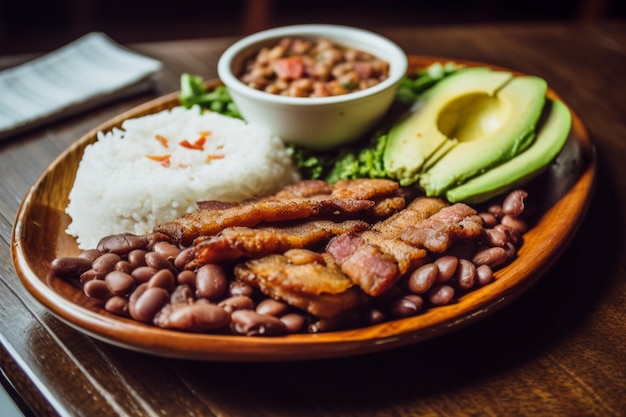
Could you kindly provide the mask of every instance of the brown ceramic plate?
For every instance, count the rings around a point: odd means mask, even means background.
[[[98,130],[108,131],[126,119],[160,111],[177,105],[177,93],[172,93],[131,110],[101,125],[81,138],[54,161],[30,189],[19,209],[13,230],[12,255],[16,270],[25,286],[34,297],[64,322],[93,337],[115,345],[156,355],[193,359],[224,361],[276,361],[314,359],[354,355],[384,350],[414,343],[458,329],[497,311],[531,287],[562,253],[573,237],[587,209],[596,173],[594,150],[584,125],[577,116],[573,114],[573,128],[569,140],[555,163],[541,178],[540,215],[534,227],[526,233],[519,255],[512,263],[497,272],[497,279],[490,284],[463,296],[455,304],[431,309],[418,316],[353,330],[315,334],[301,334],[278,337],[253,337],[186,333],[161,329],[109,314],[86,299],[78,288],[49,274],[49,265],[54,257],[76,255],[79,251],[73,238],[63,233],[71,220],[64,212],[84,147],[94,141]],[[411,70],[422,68],[436,61],[446,61],[435,57],[410,57]],[[218,85],[217,80],[208,84]],[[550,91],[552,98],[557,93]]]

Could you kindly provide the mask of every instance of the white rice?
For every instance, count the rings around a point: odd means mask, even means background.
[[[181,106],[158,113],[125,121],[122,128],[99,134],[96,142],[86,148],[79,166],[66,211],[72,220],[66,232],[75,237],[80,249],[94,248],[103,236],[126,232],[141,234],[150,232],[155,225],[169,221],[182,214],[197,209],[196,202],[202,200],[216,200],[234,202],[275,192],[280,188],[300,178],[291,162],[290,153],[279,138],[270,134],[265,127],[248,124],[240,120],[209,112],[201,113],[199,108],[186,109]],[[202,150],[185,147],[179,144],[186,139],[192,145],[203,135],[207,137]],[[169,154],[169,167],[159,161]],[[167,139],[167,147],[156,137]]]

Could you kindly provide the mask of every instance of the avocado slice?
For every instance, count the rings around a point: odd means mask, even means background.
[[[571,113],[565,104],[558,100],[548,100],[545,107],[547,116],[539,128],[535,141],[528,149],[506,162],[446,192],[446,198],[452,203],[461,201],[472,204],[484,202],[495,196],[525,184],[545,169],[563,148],[571,130],[572,120]]]
[[[518,76],[511,79],[494,93],[490,93],[486,90],[480,93],[472,94],[448,92],[451,96],[446,105],[432,122],[445,136],[458,138],[458,144],[445,154],[429,169],[418,177],[420,185],[429,196],[437,196],[454,187],[510,159],[527,148],[533,141],[535,128],[544,107],[548,84],[541,78],[533,76]]]
[[[506,84],[513,78],[513,73],[502,71],[494,71],[487,67],[462,68],[440,81],[420,96],[411,110],[404,118],[396,123],[389,131],[383,157],[384,167],[388,174],[403,185],[409,185],[417,182],[420,174],[423,170],[425,165],[430,166],[456,145],[458,138],[445,134],[455,132],[442,132],[437,122],[443,112],[457,101],[466,98],[493,97]],[[429,158],[434,156],[434,161],[428,162]]]

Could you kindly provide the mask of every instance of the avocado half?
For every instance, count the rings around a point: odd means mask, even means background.
[[[547,83],[543,79],[533,76],[515,76],[510,72],[481,67],[461,69],[441,81],[419,98],[411,112],[389,131],[383,159],[386,171],[403,185],[418,183],[429,196],[441,196],[451,189],[459,187],[472,178],[477,177],[514,158],[531,146],[536,136],[536,128],[546,103]]]
[[[461,201],[469,203],[480,203],[514,188],[522,186],[544,170],[563,148],[571,130],[572,118],[570,111],[565,104],[558,100],[548,100],[545,107],[543,121],[538,128],[538,132],[535,141],[528,149],[506,162],[491,169],[483,174],[473,178],[459,186],[449,189],[446,193],[447,200],[453,203]]]
[[[389,132],[383,158],[386,171],[403,185],[408,185],[417,182],[425,166],[431,166],[433,162],[451,149],[457,144],[458,140],[455,136],[441,130],[438,121],[448,104],[458,99],[470,100],[475,97],[493,97],[501,86],[509,82],[513,76],[510,72],[495,72],[487,68],[469,68],[459,70],[441,81],[421,95],[409,113],[400,121],[393,126]]]

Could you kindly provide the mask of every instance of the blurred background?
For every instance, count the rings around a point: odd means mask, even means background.
[[[43,52],[54,49],[90,31],[103,31],[120,43],[126,43],[221,36],[239,36],[272,26],[300,23],[330,23],[356,25],[373,30],[380,28],[408,25],[436,25],[468,23],[472,24],[501,22],[580,21],[626,16],[625,0],[448,0],[444,1],[368,0],[317,0],[313,2],[302,2],[291,0],[168,0],[0,0],[0,54]]]

